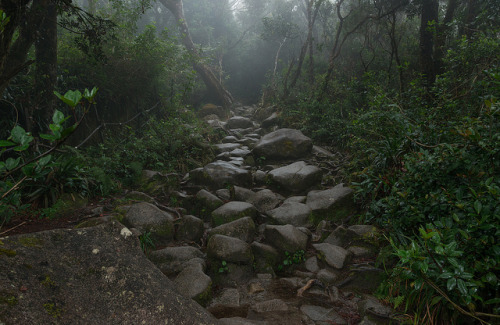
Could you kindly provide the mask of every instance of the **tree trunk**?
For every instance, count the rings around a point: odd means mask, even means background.
[[[193,42],[184,16],[182,0],[159,0],[174,16],[177,21],[178,26],[180,30],[183,45],[185,46],[188,51],[194,58],[193,67],[200,76],[205,84],[208,90],[214,94],[217,98],[225,107],[229,107],[233,102],[233,97],[224,87],[219,81],[209,66],[202,63],[200,55]]]
[[[420,58],[421,72],[424,76],[426,81],[426,86],[429,87],[434,84],[436,74],[434,56],[433,56],[435,40],[435,29],[437,28],[438,18],[438,0],[422,0],[420,35]]]
[[[445,55],[446,51],[445,45],[450,29],[448,25],[453,20],[455,12],[458,6],[459,2],[458,0],[449,0],[448,3],[445,16],[442,23],[438,24],[437,32],[435,50],[434,58],[435,64],[435,70],[437,74],[443,73],[443,59]]]
[[[0,96],[4,92],[9,83],[12,78],[35,61],[27,60],[27,54],[35,40],[38,28],[45,17],[39,6],[32,5],[31,8],[27,8],[31,0],[24,0],[20,1],[14,0],[2,0],[0,3],[1,7],[10,19],[3,33],[0,33]],[[13,44],[12,41],[17,31],[18,35]]]
[[[45,17],[39,29],[39,35],[35,42],[36,67],[35,72],[35,79],[36,103],[33,107],[34,111],[32,115],[35,120],[30,130],[36,134],[40,127],[49,121],[54,109],[55,99],[53,92],[57,79],[57,6],[54,2],[47,0],[34,0],[33,6],[39,6],[45,10]]]

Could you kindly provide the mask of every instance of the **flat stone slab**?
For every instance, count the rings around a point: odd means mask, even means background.
[[[227,120],[227,125],[226,123],[227,128],[232,129],[244,129],[251,128],[254,126],[252,120],[246,117],[240,116],[235,116]]]
[[[207,246],[207,255],[211,258],[215,258],[222,261],[237,263],[250,264],[253,262],[254,258],[252,250],[249,244],[239,239],[222,235],[217,234],[209,238]]]
[[[272,225],[267,225],[264,232],[265,234],[266,242],[277,249],[282,252],[289,251],[287,252],[293,253],[299,250],[305,250],[307,245],[308,240],[308,236],[304,233],[295,227],[291,225],[280,225],[276,226]]]
[[[271,180],[288,191],[298,193],[307,190],[313,186],[321,183],[322,175],[321,169],[312,165],[307,165],[304,161],[299,161],[283,167],[277,168],[269,172],[268,174]]]
[[[216,161],[201,168],[198,168],[190,171],[190,177],[193,182],[208,186],[215,189],[222,188],[229,184],[231,185],[250,186],[252,183],[252,176],[250,171],[238,167],[226,161]]]
[[[303,133],[299,130],[283,128],[265,135],[261,139],[256,145],[253,150],[255,157],[260,157],[262,156],[268,159],[275,159],[277,160],[295,158],[301,158],[310,154],[312,149],[312,140],[302,134]]]
[[[251,217],[244,217],[234,221],[221,225],[212,229],[209,233],[209,237],[218,234],[240,239],[246,242],[251,243],[255,237],[256,227],[254,222]]]
[[[197,324],[218,324],[216,320],[197,303],[177,293],[172,282],[152,263],[147,259],[141,250],[137,237],[133,236],[130,230],[116,221],[112,221],[91,228],[73,229],[62,229],[2,238],[0,244],[0,291],[9,303],[0,305],[0,319],[6,324],[180,324],[184,325]]]
[[[188,266],[178,274],[174,281],[176,288],[183,296],[193,299],[202,305],[206,305],[211,297],[211,291],[212,281],[210,277],[204,273],[202,263],[196,263]]]
[[[287,202],[289,203],[284,203],[279,207],[275,209],[268,211],[267,214],[272,220],[278,224],[283,225],[290,224],[294,226],[310,226],[310,222],[309,218],[311,214],[312,210],[305,204],[294,202]]]
[[[212,223],[214,227],[220,226],[221,225],[247,216],[252,218],[256,218],[257,211],[255,207],[251,204],[246,202],[236,201],[231,201],[218,208],[212,212]]]
[[[337,324],[339,325],[344,324],[348,323],[339,315],[335,312],[333,308],[325,308],[320,306],[310,305],[304,305],[299,309],[312,320],[316,322],[323,321],[328,324]]]
[[[242,145],[238,143],[224,143],[220,144],[215,144],[214,146],[216,149],[217,153],[230,152],[236,149],[241,147]]]
[[[332,245],[327,243],[323,243],[321,244],[314,244],[313,246],[316,250],[320,252],[320,259],[324,260],[326,264],[334,268],[339,269],[343,268],[347,260],[351,254],[350,252],[341,247]]]
[[[144,233],[150,233],[151,237],[155,242],[156,244],[165,245],[171,242],[174,237],[174,223],[173,225],[174,218],[171,214],[161,210],[153,204],[143,202],[137,203],[125,209],[125,214],[123,218],[123,221],[127,226],[135,228]]]
[[[353,199],[354,192],[350,187],[346,187],[342,184],[339,184],[330,189],[322,191],[312,191],[308,193],[306,203],[313,211],[316,221],[320,220],[324,218],[335,221],[337,221],[348,216],[356,211],[356,208]]]
[[[190,246],[181,246],[177,247],[168,247],[158,250],[149,253],[149,258],[164,274],[171,275],[179,273],[184,268],[188,261],[195,259],[203,259],[204,255],[202,251],[194,247]]]

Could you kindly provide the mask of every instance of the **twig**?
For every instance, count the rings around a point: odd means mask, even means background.
[[[74,147],[77,149],[79,148],[89,140],[98,130],[104,127],[111,126],[120,126],[125,125],[131,122],[141,115],[149,112],[158,107],[158,105],[162,102],[158,101],[155,105],[148,109],[149,110],[142,111],[138,113],[128,120],[124,122],[116,123],[103,123],[91,132],[91,134],[78,145]]]
[[[20,223],[20,224],[13,227],[7,230],[0,233],[0,235],[2,235],[6,234],[6,233],[11,231],[27,223],[26,222],[25,220],[24,222]]]
[[[457,304],[450,299],[445,292],[444,292],[433,282],[429,279],[425,277],[424,278],[427,284],[428,284],[433,288],[446,300],[451,304],[453,305],[453,307],[461,313],[465,315],[469,316],[477,320],[482,324],[488,325],[492,325],[491,324],[481,319],[476,316],[477,315],[495,318],[500,318],[500,315],[489,314],[483,313],[472,313],[465,310]]]
[[[298,297],[302,297],[303,293],[311,287],[316,280],[314,279],[310,279],[306,284],[306,285],[301,288],[297,290],[297,295]]]

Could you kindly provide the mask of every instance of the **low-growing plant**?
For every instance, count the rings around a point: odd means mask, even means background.
[[[304,262],[305,260],[305,254],[304,250],[298,250],[297,252],[291,253],[287,251],[285,253],[285,257],[281,263],[277,266],[278,271],[283,271],[291,267],[291,266],[300,264]]]

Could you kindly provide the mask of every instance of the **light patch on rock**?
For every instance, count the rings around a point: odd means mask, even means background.
[[[99,249],[96,248],[92,250],[93,255],[94,254],[98,254],[99,253]]]
[[[127,228],[125,227],[121,229],[120,234],[122,237],[126,239],[127,238],[130,236],[132,236],[132,232]]]

